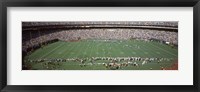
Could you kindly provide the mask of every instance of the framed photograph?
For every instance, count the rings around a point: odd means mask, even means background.
[[[1,91],[5,92],[16,91],[45,91],[49,90],[54,91],[115,91],[138,91],[142,92],[151,91],[161,91],[192,92],[199,91],[199,77],[198,54],[199,16],[200,4],[199,0],[142,0],[106,0],[96,1],[88,0],[84,1],[74,0],[49,0],[45,1],[37,0],[32,1],[16,0],[9,0],[5,1],[1,1],[1,22],[0,20],[1,36],[0,40],[1,48],[0,62],[1,67],[0,71],[1,75]]]

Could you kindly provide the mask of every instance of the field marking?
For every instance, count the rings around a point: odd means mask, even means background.
[[[172,55],[164,52],[162,53],[164,54],[152,53],[155,54],[157,56],[163,57],[167,55]],[[156,47],[151,45],[151,44],[150,42],[148,46],[152,48],[150,49],[153,49],[153,51],[157,51],[159,49]],[[160,50],[159,51],[160,53]]]
[[[74,56],[71,58],[77,58],[79,56],[75,55],[74,55],[77,51],[76,52],[77,48],[81,47],[80,46],[80,43],[73,43],[76,45],[72,47],[74,48],[69,49],[71,50],[69,56],[69,57]],[[75,51],[72,50],[76,49],[75,50]]]
[[[144,49],[140,49],[146,52],[146,51],[148,52],[144,54],[146,55],[149,57],[156,57],[158,55],[155,53],[151,53],[152,52],[155,50],[152,50],[154,47],[151,46],[147,45],[151,43],[141,42],[143,43],[139,42],[141,47]],[[151,47],[153,48],[150,49],[150,47]],[[150,54],[149,53],[150,51]],[[148,53],[149,54],[147,54],[147,53]]]
[[[62,51],[64,52],[61,57],[62,59],[64,57],[65,59],[65,55],[67,54],[65,54],[67,50],[67,52],[72,49],[66,49]],[[68,47],[72,45],[73,44],[69,44],[69,46],[67,42],[67,48]]]
[[[148,43],[148,45],[144,45],[144,43],[142,43],[145,49],[148,51],[152,52],[154,52],[150,54],[153,54],[156,58],[158,55],[162,55],[160,56],[158,57],[163,57],[163,55],[155,53],[155,47],[151,46],[151,43]],[[152,57],[149,53],[148,55]],[[147,48],[152,48],[150,49],[146,49]],[[146,44],[146,43],[145,42],[145,44]],[[150,44],[150,45],[149,46],[149,44]],[[157,51],[157,48],[156,49]]]
[[[143,50],[142,48],[144,47],[139,48],[135,48],[135,46],[139,46],[137,45],[142,46],[142,44],[138,41],[133,42],[135,43],[130,43],[132,47],[134,50],[132,51],[134,51],[138,54],[133,54],[139,56],[140,57],[141,55],[141,57],[145,54],[141,53],[144,52],[148,49]],[[146,47],[145,46],[145,48],[146,48]],[[149,57],[149,54],[148,55]],[[146,55],[146,57],[147,57],[147,56]]]
[[[79,52],[81,51],[76,49],[80,49],[80,46],[82,48],[83,46],[84,48],[83,44],[82,47],[81,46],[81,42],[77,42],[79,43],[75,43],[71,46],[73,47],[69,50],[68,58],[82,58],[80,57],[80,53]],[[86,42],[88,42],[87,40],[84,44],[85,45]],[[74,47],[74,45],[75,45],[75,46]],[[74,50],[75,50],[75,51],[74,52]]]
[[[147,46],[144,45],[146,49],[148,46],[149,46],[149,49],[151,46],[151,50],[147,49],[148,50],[151,52],[154,52],[149,54],[152,54],[156,57],[158,57],[156,56],[162,57],[169,54],[165,53],[164,52],[164,56],[163,54],[154,53],[157,51],[157,47],[155,48],[156,47],[151,45],[152,43],[151,42],[147,42],[149,45]],[[152,55],[150,55],[150,56],[151,56]]]
[[[99,42],[96,46],[97,50],[96,48],[97,52],[96,53],[99,58],[99,55],[98,48]]]
[[[28,57],[31,58],[35,60],[36,59],[40,57],[42,55],[38,55],[39,52],[39,54],[45,51],[42,50],[48,50],[50,48],[54,47],[58,46],[57,43],[51,43],[53,44],[48,44],[48,46],[46,46],[43,48],[41,48],[37,50],[33,53],[32,52],[31,56]],[[54,46],[54,45],[55,45],[56,46]]]
[[[62,44],[53,49],[49,52],[40,57],[41,58],[42,58],[48,55],[52,52],[59,48],[59,47],[63,46],[63,42]]]
[[[174,56],[178,56],[168,51],[157,46],[152,44],[149,44],[160,49]]]
[[[104,50],[105,46],[104,48],[105,44],[105,43],[102,45],[101,46],[102,50],[103,54],[102,54],[104,58],[105,56],[105,51],[104,53],[105,49]]]
[[[136,52],[132,52],[132,54],[136,54]]]
[[[125,45],[126,45],[125,49],[127,53],[125,55],[129,56],[133,56],[132,55],[131,51],[132,45],[130,41],[125,41]]]
[[[86,43],[85,54],[86,52],[88,54],[84,55],[84,57],[87,56],[85,57],[90,57],[88,53],[87,52],[88,50],[88,46],[89,48],[91,43],[90,41],[87,45]],[[87,40],[87,42],[88,42],[88,41]]]
[[[82,56],[85,55],[81,53],[84,46],[85,47],[85,44],[86,42],[82,43],[82,41],[81,41],[77,43],[76,48],[75,49],[77,49],[75,50],[75,53],[73,52],[70,55],[74,55],[76,58],[82,58]],[[81,49],[81,50],[78,50],[78,49]],[[82,45],[81,45],[82,44]],[[75,47],[75,46],[74,46]],[[74,53],[74,54],[73,53]],[[75,53],[76,53],[76,54]],[[75,55],[74,55],[75,54]]]
[[[102,43],[98,43],[98,51],[99,55],[97,56],[102,56],[103,57],[104,56],[104,52],[102,50],[102,45],[103,47]]]
[[[115,53],[118,53],[123,52],[123,48],[119,47],[121,46],[124,47],[122,45],[114,44],[115,52],[116,50],[119,51]],[[116,55],[116,57],[123,55],[124,54],[118,54],[120,55]]]
[[[72,44],[64,43],[65,44],[64,49],[65,50],[60,51],[62,54],[65,53],[68,49],[65,48],[68,47]],[[62,55],[62,56],[63,56],[64,55]]]
[[[75,47],[74,45],[73,47],[74,43],[70,43],[69,46],[70,44],[70,49],[69,47],[67,51],[70,53],[68,53],[63,55],[63,57],[68,58],[70,57],[71,53]],[[66,51],[65,50],[65,52],[66,52]]]
[[[119,52],[116,52],[116,44],[120,43],[118,42],[116,43],[112,43],[112,47],[111,50],[114,54],[113,53],[113,57],[118,57],[118,54],[115,54]]]
[[[172,50],[170,51],[177,52],[178,47],[177,49],[173,48],[169,50]],[[164,45],[160,45],[164,48],[168,47],[170,46]],[[152,42],[153,45],[155,42]]]
[[[157,52],[155,53],[160,54],[160,52]]]
[[[92,47],[90,44],[91,48],[90,46],[91,49],[90,50],[90,57],[96,57],[95,54],[96,53],[93,53],[94,48],[96,45],[95,41],[92,41],[91,45],[92,43]]]
[[[78,56],[81,56],[83,59],[86,55],[87,57],[87,52],[83,50],[85,50],[85,47],[87,47],[86,44],[87,46],[87,42],[83,42],[83,44],[84,44],[82,48],[84,49],[79,51],[82,51],[80,53],[82,54]]]
[[[88,46],[90,49],[88,50],[90,50],[88,54],[89,56],[90,57],[91,57],[92,49],[92,45]],[[90,44],[93,44],[93,41],[91,41]]]
[[[111,57],[112,55],[111,50],[110,46],[111,48],[111,44],[115,43],[113,42],[109,43],[111,42],[107,43],[106,48],[107,46],[107,56]]]
[[[147,56],[149,56],[149,52],[144,52],[147,50],[146,47],[144,47],[145,45],[141,43],[132,43],[132,42],[129,44],[126,42],[123,44],[128,44],[130,46],[132,47],[130,47],[122,48],[122,46],[117,44],[118,43],[107,43],[104,45],[104,49],[103,51],[104,53],[102,53],[104,57],[106,55],[112,57],[110,56],[114,56],[118,55],[116,56],[120,55],[119,56],[123,55],[127,55],[128,53],[123,52],[125,51],[131,53],[131,56],[134,56],[140,54],[139,56],[142,54],[138,52],[143,52],[145,53],[141,55],[143,56],[145,54]],[[88,44],[84,43],[85,51],[83,50],[78,50],[80,51],[73,52],[74,49],[78,48],[82,46],[81,44],[77,44],[76,46],[73,46],[73,44],[69,44],[65,47],[71,47],[72,45],[72,48],[63,50],[64,51],[60,51],[63,53],[58,52],[61,54],[64,54],[60,56],[62,57],[60,58],[66,57],[64,56],[68,56],[64,53],[67,51],[71,52],[73,53],[67,54],[69,55],[68,58],[72,56],[78,57],[82,55],[81,54],[83,54],[84,57],[87,54],[89,55],[89,57],[93,56],[93,54],[98,56],[100,55],[99,50],[101,49],[99,49],[101,45],[101,43],[98,43],[98,45],[94,45],[94,42],[89,42]],[[60,47],[64,48],[63,47],[63,45],[67,45],[63,43],[61,43],[61,44],[57,46],[49,52],[45,53],[44,54],[44,55],[39,58],[43,58],[50,54],[54,51],[58,49]],[[168,51],[159,47],[159,48],[153,44],[150,43],[150,47],[157,47],[154,49],[160,49],[170,54],[171,55],[177,56],[175,54],[171,53]],[[142,47],[142,48],[138,48],[137,49],[133,47],[133,45],[136,45],[143,46]],[[76,53],[76,52],[78,53],[83,51],[85,54],[82,53],[77,55],[74,55]],[[93,53],[93,51],[96,47],[97,51],[96,53]],[[105,53],[107,49],[110,48],[111,46],[112,48],[108,50],[109,52],[107,53]],[[88,53],[85,52],[88,50],[90,50],[89,53]],[[111,51],[115,52],[113,54],[111,53],[110,53]],[[118,53],[117,50],[118,52],[119,50],[119,54],[114,54],[116,53]],[[132,51],[132,48],[134,52],[129,52]],[[158,54],[161,54],[159,53],[155,52]],[[144,48],[145,49],[141,49],[143,48]],[[83,47],[82,49],[84,49]],[[120,48],[122,49],[119,49]],[[135,50],[137,51],[134,51]],[[136,53],[137,52],[139,53]]]
[[[61,58],[61,57],[64,53],[66,45],[67,45],[66,42],[63,42],[63,45],[53,53],[50,55],[48,55],[48,57],[53,58]],[[57,54],[60,53],[62,54]]]

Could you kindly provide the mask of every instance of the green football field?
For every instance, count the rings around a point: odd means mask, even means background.
[[[173,47],[168,45],[153,41],[147,42],[148,41],[138,40],[80,40],[82,41],[70,42],[60,41],[46,45],[41,48],[34,51],[30,53],[25,58],[25,64],[27,67],[28,65],[30,70],[161,70],[161,68],[167,68],[171,67],[174,63],[177,63],[178,57],[178,49],[177,47]],[[130,63],[125,66],[118,67],[117,69],[112,67],[106,67],[105,64],[111,63],[114,58],[120,58],[122,59],[118,61],[116,59],[116,63],[123,65],[123,63]],[[144,60],[126,60],[121,58],[131,58],[130,57],[151,58],[160,58],[158,59],[150,60],[144,64]],[[112,59],[101,59],[103,58],[112,58]],[[137,63],[137,66],[133,65]],[[94,60],[93,58],[98,58]]]

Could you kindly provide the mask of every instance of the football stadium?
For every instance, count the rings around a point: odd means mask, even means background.
[[[178,70],[178,21],[69,21],[67,22],[22,22],[22,70]]]

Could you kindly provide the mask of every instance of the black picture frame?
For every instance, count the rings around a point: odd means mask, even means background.
[[[86,91],[113,91],[118,92],[122,91],[129,92],[144,92],[148,91],[153,92],[161,92],[159,91],[166,92],[199,92],[200,90],[199,79],[200,75],[199,70],[200,69],[198,64],[200,64],[199,61],[199,37],[200,33],[198,32],[200,29],[200,17],[199,19],[200,13],[200,0],[97,0],[44,0],[1,0],[0,3],[0,26],[1,30],[0,35],[0,75],[1,73],[0,80],[0,90],[3,92],[19,92],[52,91],[60,91],[58,92],[67,91],[75,92]],[[193,7],[193,24],[194,22],[193,29],[193,54],[194,52],[193,59],[193,73],[194,71],[193,80],[194,85],[183,85],[185,86],[177,85],[124,85],[120,85],[116,86],[112,85],[86,85],[88,86],[79,85],[75,86],[71,85],[64,86],[58,85],[54,85],[50,86],[44,85],[41,86],[37,85],[7,85],[7,7],[70,7],[68,6],[73,7],[126,7]]]

